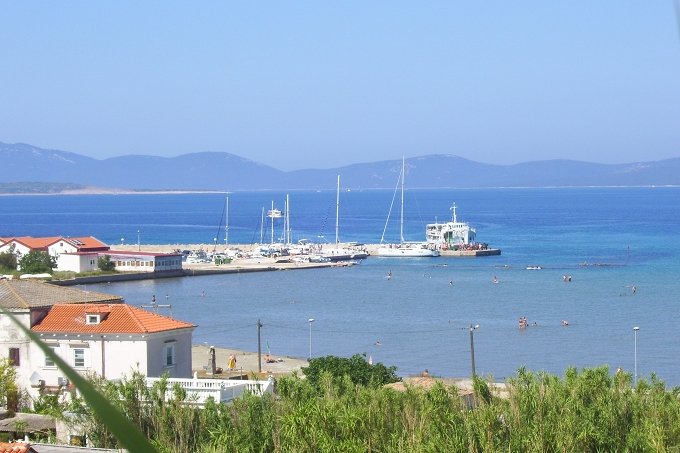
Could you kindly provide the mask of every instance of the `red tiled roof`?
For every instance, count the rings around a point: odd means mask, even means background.
[[[119,334],[132,334],[151,333],[196,327],[192,324],[177,320],[125,304],[59,304],[53,306],[45,318],[31,330],[43,333]],[[102,319],[99,324],[86,324],[86,314],[100,313]]]
[[[0,453],[35,453],[35,450],[31,447],[29,443],[21,442],[12,443],[0,442]]]
[[[51,244],[62,238],[58,237],[35,238],[28,236],[24,237],[18,237],[6,238],[8,239],[7,243],[14,241],[19,243],[31,249],[35,249],[36,250],[41,249],[45,249]]]
[[[108,250],[109,246],[95,238],[91,236],[87,237],[78,237],[68,238],[59,236],[53,237],[48,237],[36,238],[28,236],[23,237],[12,237],[0,238],[0,244],[15,241],[24,245],[32,249],[44,249],[62,240],[81,250],[81,249],[94,251],[99,250]]]
[[[87,237],[59,237],[49,245],[56,243],[60,240],[62,240],[70,244],[80,250],[108,250],[109,246],[95,238],[91,236]]]

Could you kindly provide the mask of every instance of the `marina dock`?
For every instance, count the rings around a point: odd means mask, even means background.
[[[76,278],[68,280],[56,280],[52,283],[62,286],[151,279],[222,274],[233,274],[259,272],[345,267],[355,265],[356,261],[307,262],[295,261],[286,257],[258,257],[236,258],[227,263],[216,264],[212,262],[196,263],[183,263],[183,269],[179,270],[156,272],[125,272]],[[212,251],[214,246],[205,244],[166,244],[164,245],[141,245],[117,246],[123,250],[128,249],[132,251],[140,249],[146,252],[161,253],[172,253],[178,250],[205,250]],[[441,250],[441,256],[448,257],[476,257],[501,255],[500,249],[489,248],[477,250]],[[230,245],[230,250],[240,250],[245,256],[255,250],[258,246],[247,244]],[[371,256],[376,256],[380,244],[366,244],[361,246]],[[216,251],[220,253],[224,251],[224,246],[219,246]]]

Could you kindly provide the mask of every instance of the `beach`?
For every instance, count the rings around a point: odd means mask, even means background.
[[[221,373],[213,375],[215,378],[224,379],[244,377],[249,378],[255,374],[258,378],[263,378],[269,375],[277,376],[288,375],[295,373],[302,375],[302,368],[308,365],[308,360],[292,357],[271,355],[275,362],[269,363],[265,362],[266,350],[261,353],[262,362],[261,371],[258,365],[258,353],[222,347],[215,347],[216,367],[222,369]],[[210,377],[210,345],[204,344],[193,344],[192,349],[192,370],[200,377]],[[233,371],[228,369],[229,357],[233,355],[236,361]]]

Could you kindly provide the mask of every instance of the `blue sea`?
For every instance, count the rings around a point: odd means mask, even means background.
[[[502,381],[520,367],[562,375],[567,367],[611,366],[634,373],[636,358],[639,378],[655,373],[669,385],[680,385],[680,316],[680,187],[648,188],[587,188],[408,190],[405,197],[404,234],[406,240],[423,240],[425,223],[448,220],[453,201],[458,205],[458,217],[477,228],[477,239],[503,251],[501,256],[477,258],[394,259],[371,257],[354,267],[181,278],[87,286],[87,289],[124,295],[129,304],[146,305],[153,296],[172,305],[172,315],[195,324],[194,342],[257,351],[257,320],[262,321],[262,348],[276,356],[308,357],[311,344],[312,356],[365,354],[376,362],[397,366],[398,375],[411,375],[428,369],[431,374],[456,377],[470,375],[470,325],[480,325],[474,332],[476,371]],[[45,196],[0,196],[0,237],[19,235],[95,236],[111,245],[135,243],[148,244],[225,243],[226,206],[224,194]],[[340,241],[379,243],[393,198],[391,190],[343,191],[340,197]],[[290,221],[293,239],[335,242],[336,192],[290,192]],[[270,225],[261,225],[262,209],[284,208],[285,192],[229,193],[229,243],[252,243],[271,239]],[[398,241],[399,200],[395,200],[384,240]],[[518,319],[526,315],[530,327],[518,329]],[[282,236],[282,224],[275,224],[274,236]],[[526,266],[540,266],[542,270],[527,270]]]

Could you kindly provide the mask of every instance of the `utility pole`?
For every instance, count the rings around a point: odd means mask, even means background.
[[[471,366],[472,376],[473,380],[476,375],[475,363],[474,342],[474,330],[475,330],[480,326],[478,325],[474,325],[474,327],[471,323],[469,327],[470,336],[470,340],[471,362]]]
[[[261,329],[263,325],[261,324],[260,319],[258,319],[257,324],[257,329],[258,349],[258,372],[260,373],[262,372],[261,361]]]

